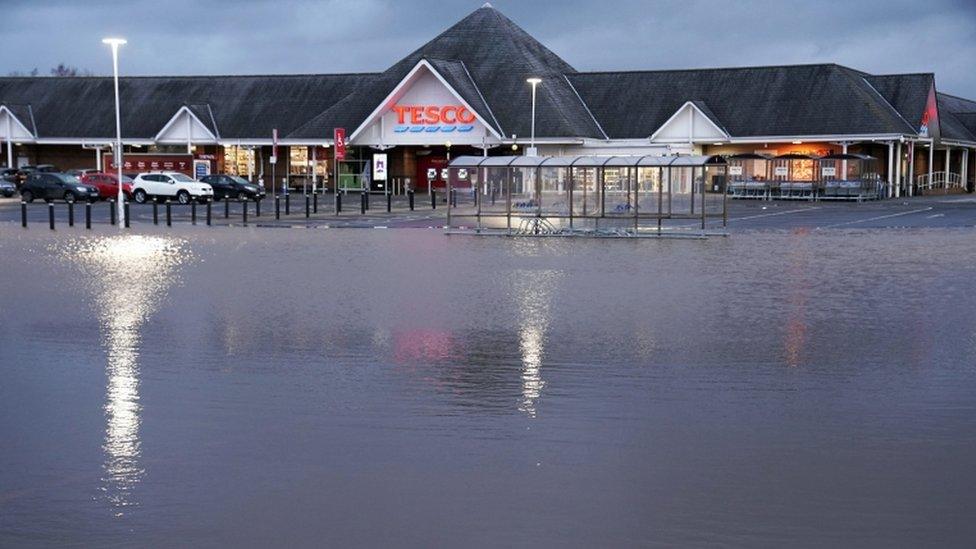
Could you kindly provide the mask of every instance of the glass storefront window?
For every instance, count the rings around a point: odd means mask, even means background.
[[[290,146],[289,149],[290,160],[289,165],[289,174],[294,176],[299,175],[309,175],[309,157],[310,159],[308,148],[303,146]]]
[[[253,149],[236,146],[224,148],[224,169],[226,173],[233,175],[237,175],[245,178],[254,176],[255,160],[255,154]]]

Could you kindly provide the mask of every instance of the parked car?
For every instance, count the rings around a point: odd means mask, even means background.
[[[262,186],[251,183],[242,177],[225,174],[216,174],[202,177],[199,181],[212,185],[215,200],[223,199],[256,200],[263,199],[266,194],[265,190]]]
[[[100,170],[96,169],[72,169],[65,172],[71,175],[73,175],[81,179],[82,178],[87,175],[96,173],[100,173]]]
[[[141,173],[133,181],[131,185],[134,200],[138,203],[144,203],[152,197],[159,197],[165,199],[175,197],[180,204],[188,204],[194,199],[201,201],[213,198],[213,188],[208,184],[200,182],[180,172],[158,172],[154,173]]]
[[[55,165],[49,164],[41,164],[37,165],[29,165],[21,166],[21,170],[25,172],[42,172],[53,173],[59,171]]]
[[[113,199],[118,197],[118,179],[117,174],[111,173],[106,173],[96,172],[87,174],[81,177],[81,181],[98,189],[100,198],[105,199]],[[132,199],[132,179],[123,174],[122,183],[122,188],[125,198]]]
[[[6,198],[10,198],[16,193],[17,189],[15,184],[5,179],[0,179],[0,195]]]
[[[13,168],[5,168],[0,171],[0,180],[2,180],[16,185],[20,182],[18,175],[20,170]]]
[[[95,187],[83,184],[79,179],[71,175],[57,172],[36,172],[31,174],[27,182],[22,185],[20,191],[22,200],[29,203],[36,199],[42,199],[49,202],[62,199],[66,202],[87,201],[98,201],[98,191]]]

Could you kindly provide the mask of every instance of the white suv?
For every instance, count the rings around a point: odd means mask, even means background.
[[[144,203],[151,197],[171,198],[175,197],[180,204],[188,204],[193,199],[201,201],[213,198],[213,188],[208,184],[199,182],[182,173],[175,172],[140,173],[132,182],[132,196],[137,203]]]

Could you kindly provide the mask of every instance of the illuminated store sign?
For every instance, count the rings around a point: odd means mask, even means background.
[[[465,133],[473,131],[476,119],[475,115],[465,107],[450,105],[445,106],[431,105],[395,105],[392,110],[396,115],[395,133],[450,133],[454,132]]]

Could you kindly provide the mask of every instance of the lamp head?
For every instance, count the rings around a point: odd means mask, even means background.
[[[128,42],[122,38],[114,38],[110,37],[102,39],[102,43],[108,45],[115,47],[121,46],[126,44]]]
[[[537,77],[531,77],[526,80],[526,82],[533,85],[534,86],[542,82],[542,79]]]

